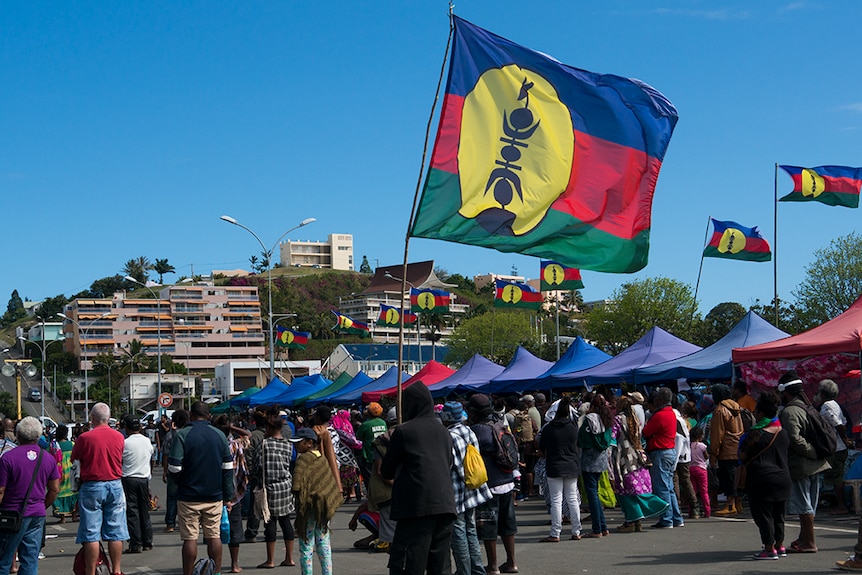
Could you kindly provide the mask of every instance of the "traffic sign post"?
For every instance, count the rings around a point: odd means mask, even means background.
[[[162,409],[169,408],[173,403],[173,394],[165,392],[158,396],[159,416],[161,417],[162,413]]]

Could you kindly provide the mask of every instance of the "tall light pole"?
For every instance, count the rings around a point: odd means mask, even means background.
[[[41,345],[31,340],[26,339],[22,336],[18,338],[24,343],[31,343],[35,345],[40,349],[42,362],[41,365],[41,409],[42,419],[44,423],[45,411],[45,380],[46,350],[49,344],[63,340],[53,340],[50,342],[46,342],[45,335],[45,320],[42,316],[37,316],[41,324]]]
[[[162,393],[162,371],[161,362],[162,358],[161,345],[161,298],[154,291],[151,287],[131,276],[125,276],[124,279],[147,289],[153,296],[156,300],[157,304],[157,394],[156,403],[159,419],[163,413],[159,398]],[[130,399],[133,394],[130,386]],[[131,387],[131,379],[130,384]]]
[[[85,385],[85,414],[88,413],[89,404],[88,383],[88,369],[86,356],[87,354],[86,343],[89,330],[100,320],[111,314],[111,312],[105,312],[95,319],[86,324],[86,328],[77,321],[63,313],[57,313],[58,316],[74,324],[83,335],[81,339],[82,349],[82,363],[84,367]],[[72,411],[74,414],[74,392],[72,392]]]
[[[259,243],[263,252],[266,257],[267,270],[268,300],[269,354],[270,365],[268,383],[274,379],[275,375],[274,333],[272,302],[272,256],[275,249],[283,238],[289,233],[299,228],[312,223],[316,221],[316,218],[310,217],[305,219],[297,225],[289,229],[281,235],[271,248],[268,250],[263,242],[256,233],[246,226],[238,222],[235,218],[223,214],[220,219],[243,229],[250,233]]]

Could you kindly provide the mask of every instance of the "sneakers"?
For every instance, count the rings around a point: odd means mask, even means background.
[[[776,551],[779,557],[787,557],[787,551],[785,547],[781,546],[776,549]]]
[[[779,557],[777,550],[769,551],[764,549],[760,552],[752,556],[756,560],[777,560]]]
[[[652,529],[671,529],[673,528],[673,524],[667,524],[659,522],[651,526]]]
[[[373,550],[378,553],[389,553],[390,542],[379,541],[375,545]]]
[[[163,532],[168,533],[173,532],[175,531],[175,527],[171,525],[166,525],[163,531]]]

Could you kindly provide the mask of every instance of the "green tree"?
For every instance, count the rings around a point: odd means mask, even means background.
[[[59,313],[63,312],[65,305],[70,301],[62,294],[46,299],[40,304],[37,314],[46,320]]]
[[[114,293],[124,290],[128,286],[128,282],[119,274],[102,278],[96,280],[91,284],[90,288],[72,296],[72,300],[79,298],[94,298],[99,299],[112,297]]]
[[[539,347],[539,337],[530,325],[530,316],[526,313],[514,311],[496,311],[464,320],[455,328],[448,342],[449,352],[447,356],[447,363],[460,366],[477,353],[501,365],[505,365],[510,362],[518,346],[522,345],[533,353],[537,352]]]
[[[9,326],[26,316],[26,312],[24,307],[24,303],[16,288],[11,294],[10,299],[7,305],[7,309],[2,318],[2,324],[5,326]]]
[[[792,335],[800,333],[820,324],[821,322],[815,321],[800,307],[790,302],[779,299],[778,312],[778,320],[776,325],[775,302],[774,297],[769,304],[762,304],[758,298],[750,309],[767,321],[782,330]]]
[[[687,341],[693,340],[700,317],[694,313],[696,303],[690,285],[669,278],[659,277],[634,281],[623,285],[615,291],[608,302],[596,306],[586,314],[583,325],[586,339],[593,341],[601,348],[615,355],[633,344],[652,328],[657,326]]]
[[[149,271],[153,269],[153,266],[149,259],[144,256],[140,256],[136,258],[128,260],[122,269],[122,271],[126,276],[130,276],[142,283],[146,283],[149,276]]]
[[[359,272],[365,274],[372,274],[373,271],[368,261],[367,256],[363,255],[362,262],[359,269]]]
[[[4,391],[0,393],[0,413],[13,419],[16,419],[17,413],[17,407],[15,399],[10,393]]]
[[[701,323],[700,335],[694,342],[704,347],[711,345],[723,337],[746,315],[747,311],[741,304],[734,302],[723,302],[712,308],[706,315]]]
[[[175,273],[175,267],[169,264],[168,259],[158,259],[158,257],[152,267],[153,271],[158,274],[159,278],[159,283],[163,285],[163,278],[164,274],[171,273]]]
[[[149,370],[150,363],[141,341],[132,338],[127,347],[123,348],[121,356],[119,360],[121,365],[121,369],[124,374],[145,372]]]
[[[815,250],[813,262],[805,267],[806,277],[793,292],[797,303],[811,323],[818,324],[826,322],[847,310],[862,293],[862,236],[854,232],[847,235],[836,238],[825,248]]]

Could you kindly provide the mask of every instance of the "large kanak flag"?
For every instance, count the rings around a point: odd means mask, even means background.
[[[652,200],[663,158],[679,115],[672,103],[659,92],[641,81],[577,69],[454,17],[454,42],[447,86],[433,154],[411,236],[439,239],[543,257],[570,267],[607,272],[636,272],[647,264]]]

